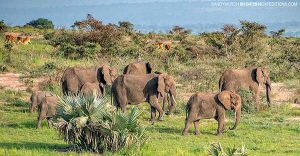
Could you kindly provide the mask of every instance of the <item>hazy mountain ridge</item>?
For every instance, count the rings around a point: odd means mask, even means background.
[[[268,8],[252,7],[213,7],[209,5],[210,3],[206,1],[193,1],[187,2],[182,0],[173,2],[168,1],[164,2],[161,1],[157,2],[150,0],[143,2],[140,0],[130,0],[132,1],[119,0],[114,3],[101,4],[93,5],[87,3],[81,6],[82,2],[75,5],[70,4],[66,6],[67,3],[64,1],[60,4],[46,6],[48,2],[41,7],[34,7],[33,3],[37,1],[27,2],[26,7],[17,9],[8,7],[8,4],[0,7],[0,19],[4,20],[11,25],[23,25],[33,19],[43,17],[52,20],[57,27],[64,27],[69,28],[75,21],[84,19],[87,13],[91,14],[96,18],[101,20],[105,23],[116,23],[119,21],[130,21],[135,25],[137,29],[144,32],[155,31],[165,32],[175,25],[183,26],[192,29],[194,34],[206,31],[213,31],[220,30],[223,24],[238,24],[240,20],[248,20],[266,24],[270,30],[274,30],[282,28],[288,29],[286,34],[290,34],[293,36],[300,36],[300,19],[295,15],[300,14],[299,7],[273,7]],[[12,2],[15,2],[15,0],[9,3],[12,7]],[[27,7],[32,6],[33,8]]]

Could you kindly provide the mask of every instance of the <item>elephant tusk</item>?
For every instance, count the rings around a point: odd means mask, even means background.
[[[175,105],[177,105],[177,103],[173,95],[171,95],[173,102],[174,100]]]

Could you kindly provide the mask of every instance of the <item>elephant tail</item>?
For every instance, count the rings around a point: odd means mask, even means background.
[[[222,75],[219,80],[219,91],[221,92],[223,90],[224,80],[224,76]]]
[[[195,96],[193,95],[189,100],[187,104],[185,109],[186,111],[186,119],[187,119],[190,113],[191,105],[193,103]]]

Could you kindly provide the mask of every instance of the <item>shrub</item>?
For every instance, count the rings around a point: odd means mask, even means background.
[[[213,143],[211,144],[211,148],[209,150],[209,154],[213,156],[237,156],[235,155],[246,156],[250,154],[247,154],[246,149],[243,145],[240,149],[239,149],[235,147],[235,146],[231,148],[229,147],[228,146],[225,150],[222,146],[221,143],[217,142],[219,143]]]
[[[251,113],[255,111],[255,100],[254,100],[252,91],[244,89],[240,89],[238,93],[241,96],[242,100],[242,111],[249,113]]]
[[[47,29],[53,29],[54,27],[54,25],[52,21],[44,18],[38,18],[37,20],[33,20],[26,24],[26,25],[30,25],[36,28]]]
[[[137,108],[133,108],[127,115],[121,112],[115,111],[112,105],[110,105],[106,98],[98,98],[95,94],[91,97],[86,98],[81,95],[77,96],[68,96],[60,98],[54,122],[60,134],[66,142],[72,145],[76,150],[81,151],[85,150],[86,151],[101,153],[107,151],[116,151],[125,147],[129,147],[133,145],[140,146],[144,143],[145,139],[144,128],[141,127],[137,121],[137,119],[141,114]]]

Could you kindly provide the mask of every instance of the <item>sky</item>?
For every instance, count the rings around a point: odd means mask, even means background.
[[[284,6],[280,7],[268,6],[259,7],[251,6],[244,7],[240,6],[217,6],[221,0],[101,0],[15,0],[0,0],[0,18],[10,25],[23,25],[34,19],[42,17],[52,20],[56,27],[64,27],[69,28],[75,21],[84,19],[88,13],[101,20],[105,23],[118,23],[118,21],[130,21],[139,29],[143,31],[164,31],[174,25],[184,26],[195,29],[196,33],[203,31],[213,31],[225,24],[238,24],[240,20],[246,20],[259,22],[270,26],[270,28],[278,29],[283,26],[290,32],[300,32],[300,0],[292,0],[290,1],[297,3],[297,6]],[[245,0],[223,0],[222,5],[237,4],[236,2],[250,2]],[[251,2],[269,2],[273,1],[286,2],[290,0],[251,0]]]

